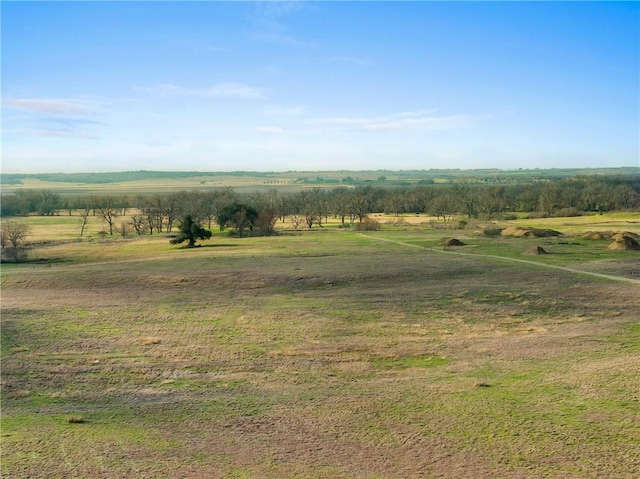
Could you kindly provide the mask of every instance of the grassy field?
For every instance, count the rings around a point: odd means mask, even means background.
[[[165,237],[100,239],[95,224],[86,239],[79,242],[77,218],[30,218],[35,245],[28,263],[2,266],[2,477],[11,478],[480,478],[640,478],[640,321],[640,284],[547,268],[545,264],[640,280],[640,253],[607,250],[608,241],[583,240],[580,232],[601,228],[640,232],[637,215],[539,220],[530,226],[556,228],[567,235],[553,238],[490,238],[474,235],[472,230],[441,231],[428,227],[430,218],[408,217],[394,227],[395,218],[380,216],[382,231],[361,233],[333,228],[294,232],[283,228],[276,237],[238,239],[218,233],[193,251],[172,246]],[[445,249],[439,244],[443,235],[459,237],[466,246]],[[539,244],[551,253],[533,258],[522,253]],[[511,261],[524,258],[538,264]]]

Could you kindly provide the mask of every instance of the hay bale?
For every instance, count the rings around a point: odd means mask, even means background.
[[[561,232],[551,229],[534,229],[533,232],[535,237],[543,238],[546,237],[550,237],[561,236],[562,234]]]
[[[502,236],[508,236],[528,238],[542,238],[554,236],[559,236],[563,234],[555,230],[549,229],[542,229],[523,227],[517,226],[513,226],[503,230],[501,233]]]
[[[527,251],[525,254],[530,255],[540,255],[549,254],[543,247],[539,246],[535,246]]]
[[[615,241],[622,240],[626,237],[630,238],[636,241],[637,241],[639,236],[634,233],[626,231],[622,231],[624,232],[618,232],[612,235],[611,239]]]
[[[523,235],[528,229],[522,227],[516,226],[512,226],[502,230],[501,235],[504,236],[510,236],[519,237]]]
[[[582,238],[584,239],[593,240],[606,240],[611,239],[614,233],[611,231],[588,231],[583,234]]]
[[[466,244],[461,241],[455,238],[444,238],[442,239],[441,239],[440,243],[446,247],[457,246],[463,246]]]
[[[503,230],[502,228],[498,227],[495,225],[484,225],[474,231],[475,236],[476,235],[483,236],[499,236]]]
[[[607,249],[611,250],[622,251],[635,251],[640,250],[640,244],[632,237],[623,235],[618,239],[614,240],[614,242],[609,245]]]

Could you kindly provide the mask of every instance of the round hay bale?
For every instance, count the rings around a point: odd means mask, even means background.
[[[540,255],[549,254],[543,247],[539,246],[535,246],[527,251],[525,254],[530,255]]]
[[[484,225],[474,231],[474,234],[480,236],[499,236],[503,230],[503,229],[495,225]]]
[[[531,228],[516,226],[515,226],[504,229],[501,234],[504,236],[509,236],[529,238],[541,238],[553,236],[559,236],[563,234],[555,230],[549,229],[543,229]]]
[[[625,237],[632,238],[632,239],[637,241],[639,236],[634,233],[626,231],[622,232],[618,232],[612,235],[611,238],[612,240],[616,241],[620,240],[624,240]]]
[[[588,231],[583,234],[583,239],[594,240],[606,240],[610,239],[613,235],[613,231]]]
[[[546,237],[561,236],[562,234],[561,232],[551,229],[533,229],[534,237],[540,237],[538,238]]]
[[[446,247],[459,246],[463,246],[466,244],[461,241],[455,238],[444,238],[439,242]]]
[[[524,235],[529,229],[528,228],[524,228],[517,226],[510,226],[512,227],[505,228],[501,233],[502,236],[509,236],[520,237]]]
[[[609,245],[607,249],[611,250],[622,251],[635,251],[640,250],[640,244],[633,238],[629,236],[621,236],[621,238],[616,240]]]

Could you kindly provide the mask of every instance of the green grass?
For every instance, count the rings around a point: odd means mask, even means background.
[[[423,225],[362,234],[331,229],[264,238],[233,238],[219,235],[195,250],[175,248],[164,238],[63,243],[37,251],[52,264],[2,265],[2,477],[367,477],[459,477],[462,470],[475,477],[632,477],[638,464],[629,452],[640,439],[635,419],[640,413],[635,396],[640,387],[638,368],[638,286],[480,256],[484,254],[518,258],[534,240],[473,237],[470,231],[436,232]],[[600,251],[598,242],[550,244],[558,252],[531,260],[604,268],[611,273],[637,263],[637,256]],[[460,248],[469,256],[444,255],[436,244],[442,236],[459,236],[469,245]],[[77,424],[67,421],[76,415],[85,421]]]

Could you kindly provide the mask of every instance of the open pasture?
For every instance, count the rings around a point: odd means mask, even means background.
[[[2,476],[9,478],[233,477],[244,478],[478,478],[636,478],[640,471],[640,365],[640,285],[493,258],[524,258],[523,251],[543,240],[553,254],[529,259],[636,279],[639,253],[606,251],[606,241],[582,240],[578,235],[561,238],[484,238],[467,231],[447,232],[385,224],[381,231],[361,233],[332,229],[282,233],[276,237],[238,239],[218,234],[195,250],[176,248],[164,237],[51,242],[31,252],[48,261],[2,266]],[[444,235],[461,237],[467,246],[445,250],[437,242]]]

